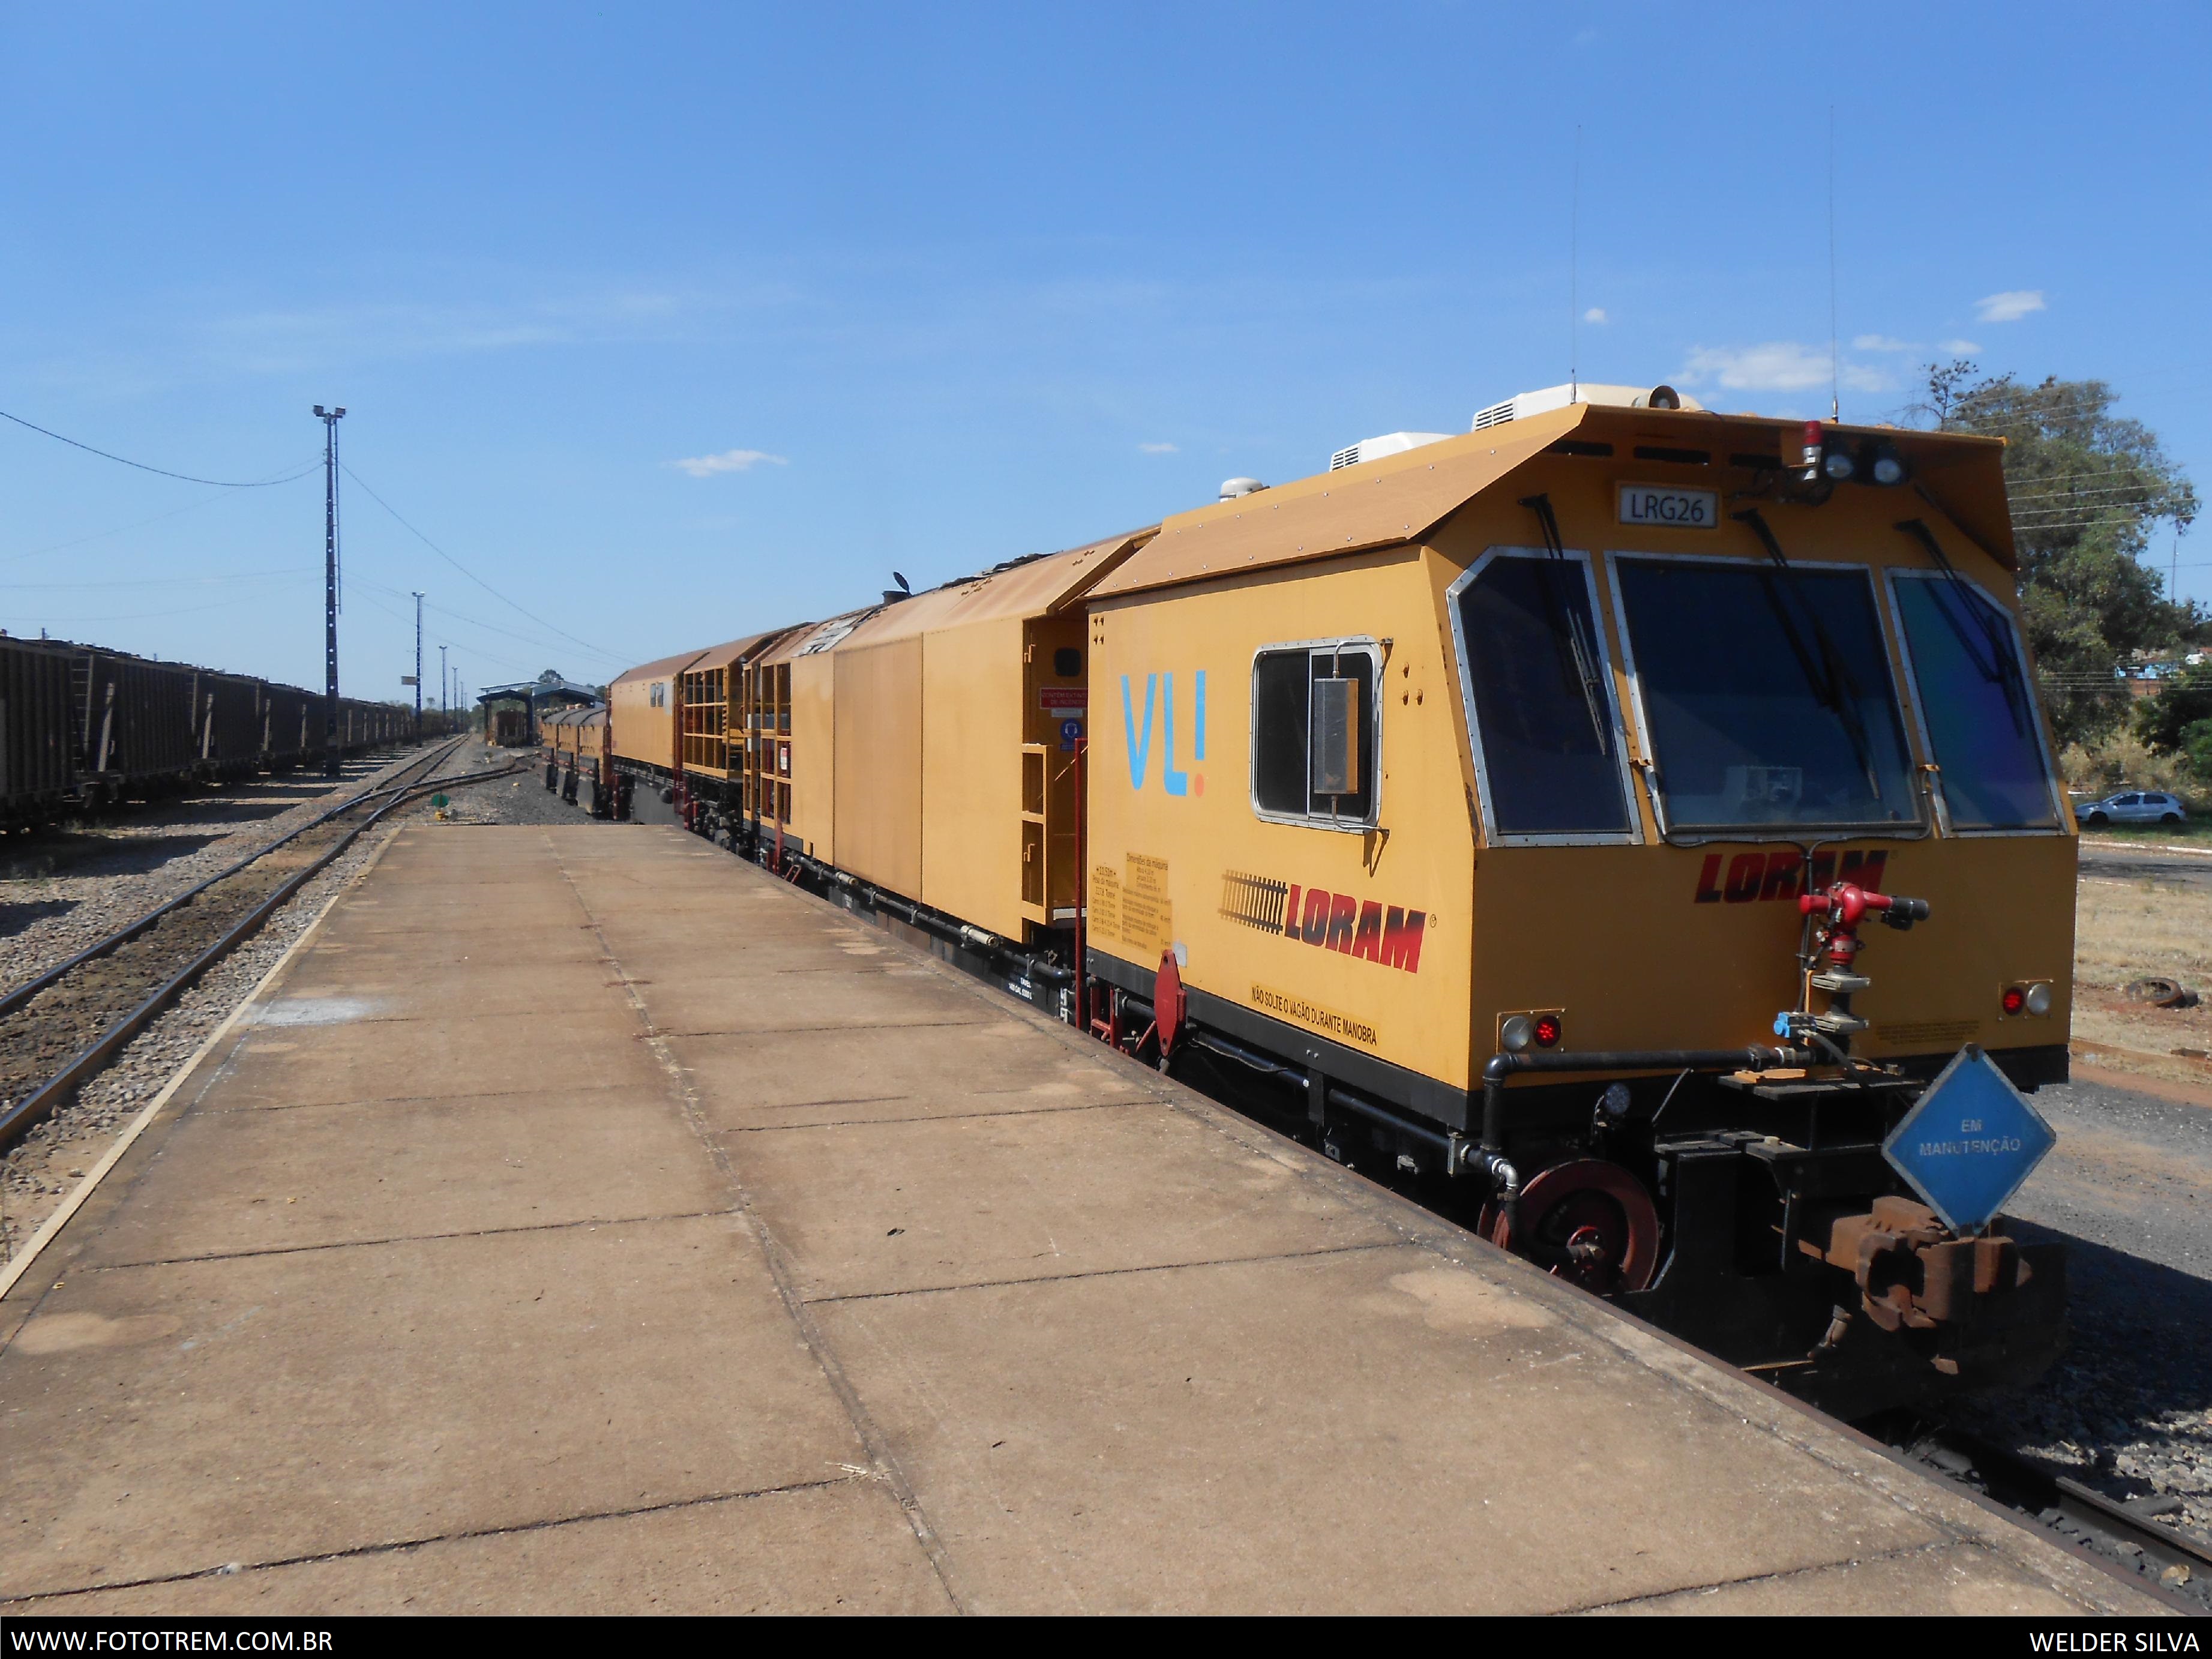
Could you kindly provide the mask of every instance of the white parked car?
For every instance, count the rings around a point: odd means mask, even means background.
[[[2185,822],[2185,809],[2180,799],[2171,794],[2152,792],[2123,792],[2077,805],[2076,818],[2081,828],[2089,829],[2119,824],[2158,823],[2178,827]]]

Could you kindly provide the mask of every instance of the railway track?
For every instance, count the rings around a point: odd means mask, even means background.
[[[466,740],[459,737],[410,763],[392,781],[351,798],[123,926],[0,999],[0,1152],[4,1152],[70,1097],[206,972],[243,943],[286,901],[386,815],[434,788],[508,775],[514,766],[446,779],[431,776]]]
[[[2212,1549],[2160,1522],[2159,1516],[2179,1504],[2154,1498],[2117,1501],[2051,1468],[1969,1434],[1942,1427],[1925,1434],[1901,1450],[1923,1466],[2043,1524],[2079,1550],[2120,1564],[2201,1611],[2212,1612]]]

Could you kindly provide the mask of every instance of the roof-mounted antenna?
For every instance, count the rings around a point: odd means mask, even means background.
[[[1571,197],[1571,353],[1570,404],[1578,403],[1578,344],[1580,314],[1578,301],[1578,240],[1580,157],[1583,128],[1578,123],[1575,130]]]
[[[1831,313],[1832,420],[1839,422],[1839,355],[1838,325],[1836,232],[1835,228],[1835,110],[1832,103],[1828,115],[1827,200]]]

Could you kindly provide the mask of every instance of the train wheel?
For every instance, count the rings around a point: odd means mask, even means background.
[[[1642,1184],[1623,1167],[1601,1159],[1577,1159],[1547,1168],[1530,1181],[1519,1199],[1517,1231],[1497,1206],[1485,1206],[1479,1230],[1499,1247],[1515,1250],[1553,1272],[1599,1294],[1644,1289],[1658,1266],[1659,1225],[1656,1208]]]

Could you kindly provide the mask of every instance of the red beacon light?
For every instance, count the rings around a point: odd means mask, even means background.
[[[1802,436],[1802,463],[1808,483],[1816,478],[1822,463],[1825,437],[1822,422],[1809,419],[1803,423]]]
[[[1547,1013],[1538,1017],[1534,1023],[1533,1032],[1534,1042],[1540,1048],[1550,1048],[1558,1046],[1563,1035],[1562,1021],[1557,1014]]]

